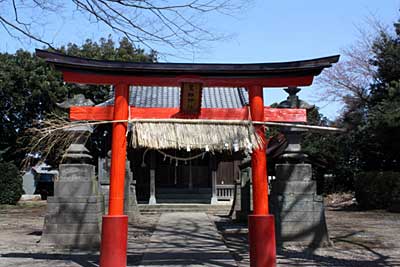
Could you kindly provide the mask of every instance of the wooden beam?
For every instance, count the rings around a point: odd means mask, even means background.
[[[99,74],[69,71],[63,70],[63,78],[65,82],[87,84],[98,84],[102,85],[107,84],[115,84],[124,83],[137,86],[180,86],[182,82],[197,83],[202,83],[204,87],[247,87],[256,84],[265,87],[279,87],[302,86],[307,86],[311,85],[314,77],[313,75],[280,77],[258,78],[249,78],[243,77],[239,78],[235,77],[230,78],[228,77],[210,77],[192,76],[186,75],[171,77],[136,76],[115,75],[105,74]]]
[[[172,118],[220,120],[247,120],[249,117],[247,108],[202,108],[200,115],[186,115],[179,112],[179,108],[148,108],[130,107],[130,119],[168,119]],[[89,121],[103,121],[112,120],[114,107],[113,106],[99,107],[79,107],[75,106],[70,108],[70,119],[74,121],[82,120]],[[281,109],[266,107],[264,107],[264,115],[265,121],[274,122],[307,122],[306,109]]]

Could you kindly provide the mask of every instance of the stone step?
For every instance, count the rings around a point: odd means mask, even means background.
[[[208,199],[210,200],[212,196],[211,194],[196,194],[184,193],[178,194],[160,193],[156,193],[156,198],[159,199]]]
[[[159,194],[167,193],[170,194],[211,194],[212,190],[211,188],[195,188],[191,189],[187,188],[164,188],[160,187],[162,188],[156,188],[156,193]]]
[[[139,204],[139,209],[142,214],[155,214],[171,212],[209,212],[213,213],[217,212],[226,213],[230,211],[231,205],[220,205],[198,204],[159,204],[155,205]]]
[[[226,211],[230,209],[219,209],[221,210],[215,209],[148,209],[146,210],[142,210],[141,213],[152,212],[158,213],[171,212],[200,212],[217,211]]]
[[[210,197],[208,198],[170,198],[157,198],[157,202],[160,203],[198,203],[209,204],[211,203],[211,199]]]
[[[198,208],[203,210],[210,209],[220,209],[229,208],[232,206],[229,204],[217,204],[213,205],[209,204],[182,204],[176,203],[178,204],[157,204],[153,205],[145,204],[138,204],[139,209],[153,209],[178,208],[182,208],[193,209]]]

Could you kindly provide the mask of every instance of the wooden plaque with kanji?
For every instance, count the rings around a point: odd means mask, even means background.
[[[199,114],[200,112],[201,107],[202,91],[202,84],[200,83],[182,83],[181,88],[180,109],[180,113],[182,113],[192,115]]]

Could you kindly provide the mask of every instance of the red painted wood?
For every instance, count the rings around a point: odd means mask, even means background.
[[[266,150],[266,145],[267,141],[265,137],[265,125],[254,125],[255,129],[260,138],[263,142],[262,146],[258,148],[253,150],[251,163],[252,167],[252,174],[253,196],[253,215],[268,215],[268,195],[267,174],[266,165],[267,167]],[[264,121],[263,89],[262,86],[254,85],[248,88],[249,93],[250,107],[251,117],[253,121]]]
[[[102,233],[100,253],[100,267],[126,267],[127,259],[127,245],[128,223],[128,215],[104,215],[102,219]]]
[[[126,140],[127,122],[120,122],[118,123],[113,123],[112,138],[112,144],[111,167],[109,199],[109,215],[123,215],[124,199],[125,168],[126,164]],[[126,84],[119,84],[115,86],[115,106],[113,114],[113,120],[128,120],[128,111],[129,107],[128,103],[129,95],[129,86]]]
[[[276,267],[276,251],[275,232],[274,215],[248,215],[248,236],[249,240],[250,260],[250,267]]]
[[[264,107],[264,121],[273,122],[296,122],[300,123],[301,122],[303,123],[307,122],[307,113],[306,109],[302,109],[282,108],[276,108]]]
[[[202,108],[201,113],[197,116],[190,116],[179,113],[179,108],[146,108],[130,107],[131,119],[149,119],[188,118],[226,120],[244,120],[248,119],[248,108],[234,108],[230,109],[226,108]],[[70,119],[75,121],[80,120],[85,120],[89,121],[94,120],[112,120],[114,107],[112,106],[108,106],[104,107],[70,107]],[[306,109],[280,109],[264,107],[264,121],[277,122],[307,122]]]
[[[100,107],[92,107],[76,106],[72,106],[70,109],[69,116],[70,120],[75,121],[84,120],[88,121],[101,120],[112,120],[113,118],[114,106]]]
[[[131,85],[144,86],[180,86],[182,82],[201,82],[204,87],[247,87],[254,84],[258,84],[264,87],[278,87],[301,86],[308,86],[312,84],[314,76],[312,75],[293,77],[280,77],[258,78],[239,78],[235,77],[231,78],[225,77],[210,77],[188,76],[166,77],[138,76],[110,75],[103,74],[83,73],[68,71],[63,71],[63,78],[65,82],[88,84],[110,84],[123,83]]]
[[[250,258],[250,267],[276,267],[276,248],[275,239],[274,220],[273,216],[268,215],[269,210],[268,205],[268,192],[267,169],[267,160],[266,153],[267,141],[265,137],[265,129],[264,125],[255,125],[255,130],[259,136],[264,142],[261,147],[254,149],[251,158],[253,198],[253,215],[249,215],[249,236]],[[263,90],[262,86],[255,85],[248,88],[249,94],[251,116],[253,121],[263,121],[265,117],[264,113],[263,98]]]

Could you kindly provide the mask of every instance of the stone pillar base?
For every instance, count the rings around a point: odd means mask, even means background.
[[[156,205],[157,203],[155,196],[151,196],[149,199],[149,205]]]
[[[47,212],[44,224],[42,237],[40,243],[44,245],[50,244],[62,248],[74,248],[95,249],[99,248],[100,244],[101,223],[100,220],[102,212],[101,208],[102,208],[100,197],[78,198],[48,197],[47,201],[48,203]]]
[[[312,168],[311,164],[276,164],[276,179],[272,182],[270,198],[271,211],[275,216],[275,221],[278,244],[294,242],[313,247],[330,245],[325,217],[324,205],[322,196],[316,195],[316,183],[312,178]]]
[[[50,244],[62,248],[76,248],[95,249],[99,247],[100,243],[101,221],[101,217],[103,210],[101,197],[98,190],[97,182],[95,179],[94,166],[87,164],[63,164],[59,166],[60,172],[60,178],[54,182],[54,197],[48,197],[47,202],[47,208],[41,241],[41,244]]]

